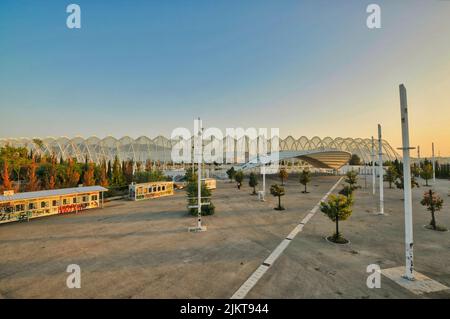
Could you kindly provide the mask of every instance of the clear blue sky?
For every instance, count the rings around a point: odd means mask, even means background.
[[[0,137],[82,135],[112,136],[168,135],[177,126],[192,127],[192,117],[201,116],[207,126],[228,127],[279,127],[282,135],[369,137],[376,134],[376,123],[382,122],[386,137],[396,148],[400,142],[398,85],[403,82],[408,89],[411,111],[412,143],[421,145],[426,156],[430,139],[434,139],[442,155],[450,155],[450,89],[450,1],[434,0],[407,0],[373,1],[351,0],[268,1],[264,0],[154,1],[119,1],[77,0],[67,1],[1,0],[0,8]],[[369,30],[366,26],[366,6],[374,1],[382,7],[382,30]],[[82,12],[82,29],[72,31],[66,27],[66,6],[71,3],[80,4]],[[437,119],[429,114],[440,114]]]

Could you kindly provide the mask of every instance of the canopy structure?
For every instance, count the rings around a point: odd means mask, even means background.
[[[79,161],[84,161],[86,157],[91,161],[99,163],[103,160],[113,161],[116,156],[122,161],[131,159],[136,162],[157,161],[164,163],[171,163],[171,153],[172,147],[177,141],[161,136],[152,139],[144,136],[134,139],[127,136],[119,139],[109,136],[102,139],[95,137],[84,138],[80,137],[70,138],[66,137],[28,138],[6,138],[0,139],[0,147],[7,145],[18,147],[24,147],[38,154],[52,154],[65,160],[69,158],[75,158]],[[329,156],[337,156],[336,151],[340,151],[358,155],[363,162],[371,162],[371,138],[335,138],[327,137],[322,139],[316,136],[310,139],[304,136],[297,138],[290,136],[279,139],[279,152],[293,152],[320,151],[322,159],[326,156],[326,150],[334,152]],[[388,142],[383,139],[382,143],[384,158],[389,161],[401,158]],[[247,152],[251,143],[256,142],[245,137],[245,147]],[[304,155],[306,160],[313,162],[318,159],[312,155]],[[378,154],[378,143],[375,143],[375,153]],[[269,150],[272,141],[268,139]],[[205,140],[203,144],[207,145],[210,141]],[[238,144],[242,140],[235,140]],[[318,165],[325,161],[319,161]]]
[[[318,149],[320,150],[298,151],[282,151],[271,154],[265,158],[264,163],[287,160],[296,158],[304,161],[317,168],[332,169],[338,169],[348,163],[352,154],[349,152],[330,149]],[[259,161],[254,158],[248,162],[237,167],[237,169],[250,169],[264,165]]]

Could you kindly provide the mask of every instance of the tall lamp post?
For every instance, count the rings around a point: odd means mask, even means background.
[[[413,236],[412,213],[411,177],[410,158],[410,150],[414,148],[409,147],[409,125],[408,118],[407,95],[405,86],[402,83],[399,88],[400,94],[401,117],[402,133],[403,168],[404,200],[405,222],[405,244],[406,264],[404,277],[409,280],[414,280],[413,265]]]
[[[375,195],[376,191],[376,175],[375,158],[375,145],[373,135],[371,140],[372,142],[372,185],[373,195]]]
[[[203,147],[202,126],[202,122],[199,117],[194,126],[195,130],[197,134],[196,148],[197,158],[197,169],[198,167],[197,173],[198,177],[197,184],[197,205],[192,205],[187,208],[197,208],[197,227],[189,227],[188,231],[194,232],[198,232],[207,231],[206,226],[202,226],[202,206],[209,205],[209,203],[202,203],[201,189],[202,177]]]
[[[382,125],[378,124],[378,131],[379,151],[379,183],[380,203],[380,209],[379,213],[380,215],[384,215],[384,174],[383,163],[382,142],[382,135],[381,126]]]
[[[436,178],[435,173],[436,165],[435,154],[434,147],[434,143],[432,143],[432,160],[433,176],[433,185],[437,184],[436,183]]]

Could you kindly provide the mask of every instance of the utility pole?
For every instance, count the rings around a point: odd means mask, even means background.
[[[414,280],[413,265],[413,233],[412,210],[411,180],[410,155],[410,150],[411,150],[409,142],[409,123],[408,118],[407,95],[405,86],[402,84],[399,88],[400,94],[401,114],[402,136],[403,164],[403,172],[404,178],[403,182],[404,188],[404,200],[405,222],[405,244],[406,264],[404,277],[409,280]]]
[[[373,194],[374,196],[376,192],[375,187],[376,189],[376,178],[375,161],[375,148],[374,139],[372,135],[372,138],[372,174],[372,182]]]
[[[382,142],[382,137],[381,126],[382,125],[378,124],[378,130],[379,150],[379,182],[380,202],[380,209],[379,213],[380,215],[384,215],[384,187],[383,189],[384,180],[383,182],[384,176],[383,163]]]
[[[420,154],[420,146],[417,146],[417,154],[419,162],[420,165],[420,157],[421,159]]]
[[[434,147],[434,143],[432,143],[432,160],[433,176],[433,185],[437,184],[436,183],[436,178],[435,173],[436,165],[435,154]]]

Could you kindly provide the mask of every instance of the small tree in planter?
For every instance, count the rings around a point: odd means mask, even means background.
[[[403,173],[399,174],[398,173],[397,179],[395,182],[396,187],[399,189],[403,190],[404,188],[404,180]],[[419,184],[415,179],[414,175],[411,175],[411,188],[418,187],[419,187]]]
[[[352,190],[356,190],[358,188],[357,184],[358,178],[358,173],[355,171],[349,171],[346,173],[346,177],[344,181],[349,185]]]
[[[440,198],[440,196],[430,189],[430,190],[424,193],[424,196],[421,202],[422,205],[427,207],[427,210],[430,211],[432,218],[430,222],[430,225],[427,226],[427,228],[440,231],[444,231],[448,230],[444,227],[443,227],[436,225],[435,212],[440,211],[443,205],[443,199]]]
[[[396,179],[397,179],[399,174],[395,166],[391,164],[386,171],[385,178],[385,179],[389,184],[389,188],[392,189],[392,184],[395,183]]]
[[[285,195],[285,192],[284,187],[277,184],[273,184],[270,189],[270,193],[275,197],[278,197],[278,207],[274,208],[276,210],[285,210],[285,209],[281,204],[281,197]]]
[[[304,169],[301,173],[300,176],[300,180],[299,180],[302,185],[304,185],[304,191],[301,192],[303,193],[308,193],[307,188],[307,184],[310,183],[311,179],[311,174],[309,170]]]
[[[249,186],[253,188],[253,193],[251,194],[256,195],[256,189],[255,189],[258,184],[258,181],[255,173],[251,172],[249,176]]]
[[[244,175],[242,171],[243,170],[240,170],[236,172],[234,177],[236,182],[237,182],[237,186],[240,191],[240,189],[242,184],[243,178],[244,180]]]
[[[427,162],[423,165],[421,172],[420,173],[421,178],[423,178],[424,179],[426,183],[425,186],[429,186],[428,184],[428,180],[432,178],[433,174],[433,169],[432,164],[431,164]]]
[[[230,183],[232,182],[235,176],[236,172],[234,168],[235,167],[232,167],[226,171],[226,173],[229,179],[230,179]]]
[[[201,206],[201,216],[209,215],[213,215],[215,212],[215,207],[211,201],[211,190],[207,188],[205,183],[202,183],[201,187],[201,191],[202,203],[208,202],[211,204],[207,205]],[[192,206],[197,205],[198,197],[197,199],[198,193],[198,185],[196,180],[190,180],[186,188],[186,192],[187,196],[188,206]],[[196,216],[198,212],[198,208],[188,208],[189,213],[194,216]]]
[[[353,200],[351,196],[347,197],[343,195],[330,195],[330,196],[327,202],[321,202],[321,211],[325,214],[335,223],[336,227],[335,235],[327,237],[329,241],[340,244],[345,244],[349,241],[343,237],[339,231],[339,222],[347,219],[352,213],[352,208]]]
[[[339,194],[346,196],[348,198],[352,196],[354,191],[354,187],[353,189],[350,185],[346,185],[341,189],[343,190],[339,191]]]
[[[288,176],[288,173],[286,169],[282,168],[279,172],[279,176],[281,180],[281,185],[284,186],[284,181],[287,180]]]

